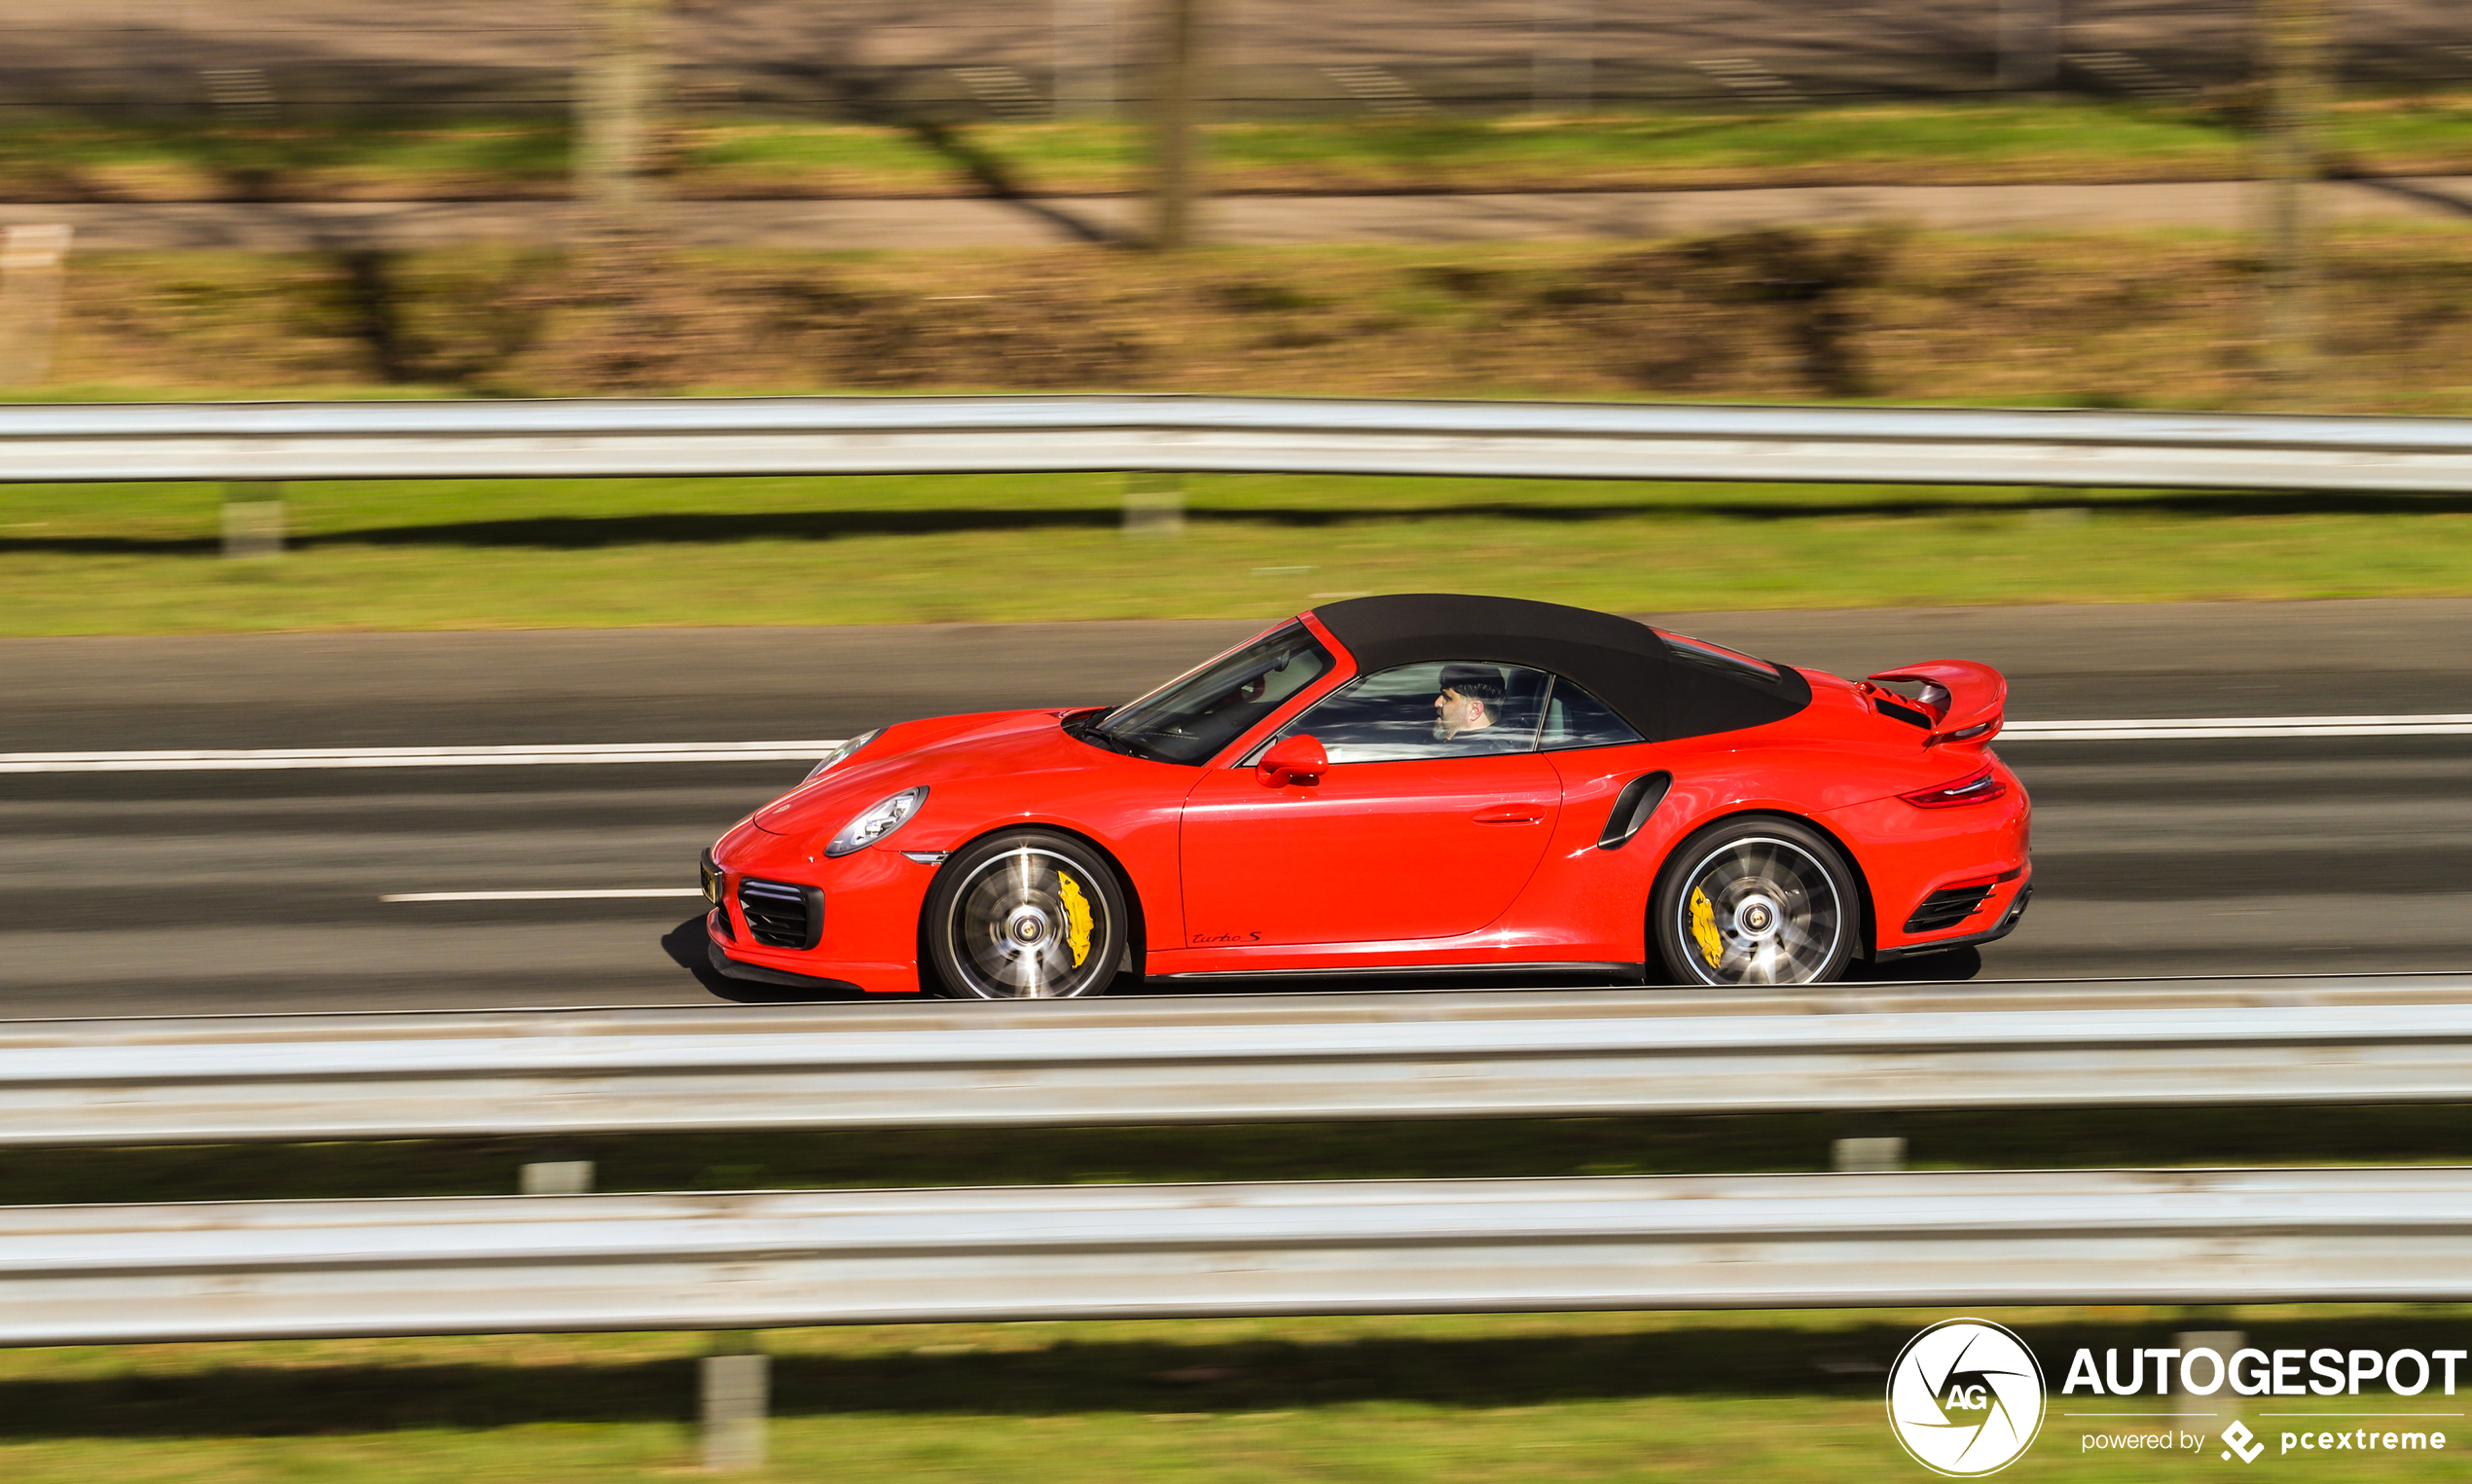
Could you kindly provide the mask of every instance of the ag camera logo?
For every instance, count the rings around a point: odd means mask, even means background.
[[[1959,1318],[1933,1324],[1909,1340],[1891,1368],[1887,1389],[1887,1407],[1893,1430],[1906,1451],[1922,1466],[1945,1476],[1972,1477],[1995,1473],[2023,1454],[2035,1438],[2046,1411],[2044,1373],[2030,1349],[2013,1332],[1988,1321]]]

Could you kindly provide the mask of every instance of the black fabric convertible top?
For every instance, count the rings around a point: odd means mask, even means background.
[[[1625,618],[1549,603],[1489,597],[1420,594],[1351,598],[1310,610],[1356,659],[1360,672],[1368,673],[1403,665],[1449,660],[1481,660],[1524,666],[1563,675],[1603,702],[1649,741],[1668,741],[1762,725],[1795,714],[1810,703],[1809,682],[1786,666],[1771,679],[1690,662],[1647,626]]]

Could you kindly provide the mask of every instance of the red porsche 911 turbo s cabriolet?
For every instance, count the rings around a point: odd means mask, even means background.
[[[1833,980],[1855,959],[1876,961],[1994,940],[2015,928],[2030,895],[2029,803],[2017,778],[1985,747],[2000,729],[2006,682],[1989,667],[1954,660],[1910,665],[1856,682],[1769,663],[1614,615],[1498,597],[1418,595],[1342,600],[1300,614],[1127,706],[984,713],[907,722],[850,740],[798,787],[723,834],[702,862],[712,964],[725,975],[793,987],[996,998],[1089,995],[1155,980],[1230,984],[1272,976],[1579,971],[1631,983],[1796,984]]]

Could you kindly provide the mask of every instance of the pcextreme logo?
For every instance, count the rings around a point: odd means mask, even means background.
[[[1909,1339],[1891,1368],[1887,1386],[1887,1407],[1894,1433],[1911,1458],[1934,1472],[1956,1478],[1995,1473],[2024,1453],[2040,1430],[2046,1403],[2044,1375],[2031,1350],[2012,1331],[1988,1321],[1961,1318],[1938,1322]]]

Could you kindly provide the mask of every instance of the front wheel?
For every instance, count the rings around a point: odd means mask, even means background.
[[[1651,905],[1654,937],[1668,967],[1682,983],[1714,986],[1812,984],[1838,978],[1853,953],[1861,915],[1853,874],[1836,848],[1815,831],[1787,819],[1750,817],[1720,822],[1689,838],[1671,856]]]
[[[977,842],[946,862],[928,894],[922,923],[925,956],[947,995],[959,998],[1072,997],[1104,993],[1129,959],[1130,929],[1124,893],[1113,872],[1092,848],[1069,837],[1045,831],[1011,831]]]

